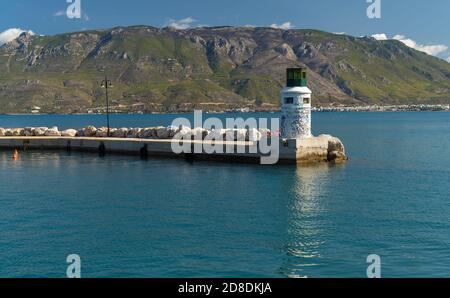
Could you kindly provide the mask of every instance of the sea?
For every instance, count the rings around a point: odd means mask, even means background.
[[[349,161],[342,165],[322,165],[311,166],[281,165],[277,166],[155,158],[145,160],[132,156],[108,155],[102,157],[92,153],[45,151],[21,151],[19,160],[13,162],[10,150],[0,150],[0,277],[65,277],[68,266],[67,255],[76,254],[81,258],[81,277],[310,277],[366,277],[371,254],[379,256],[382,277],[450,277],[450,112],[345,113],[313,113],[313,130],[315,135],[326,133],[339,137],[345,144]],[[61,129],[82,127],[87,125],[106,126],[105,115],[0,115],[0,127],[57,126]],[[111,115],[111,127],[145,127],[157,125],[170,125],[173,119],[181,117],[192,119],[192,115],[166,114],[162,115]],[[224,119],[228,117],[277,118],[277,113],[229,113],[203,115]]]

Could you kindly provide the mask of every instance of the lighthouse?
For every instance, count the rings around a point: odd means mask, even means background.
[[[287,83],[285,88],[281,92],[281,138],[286,139],[299,139],[312,137],[311,130],[311,98],[312,92],[307,86],[307,82],[306,69],[302,68],[289,68],[287,71]]]

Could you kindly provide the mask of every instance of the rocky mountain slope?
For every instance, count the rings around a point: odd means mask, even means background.
[[[0,47],[0,113],[27,113],[37,105],[44,112],[68,113],[102,110],[104,103],[104,92],[99,83],[106,74],[113,82],[111,96],[112,108],[117,111],[152,112],[187,111],[196,108],[213,111],[245,107],[264,110],[277,108],[280,88],[284,85],[285,69],[289,67],[304,66],[308,68],[310,88],[314,91],[314,105],[344,104],[348,105],[424,103],[448,103],[450,98],[450,63],[410,48],[398,41],[378,41],[372,38],[359,38],[311,30],[284,30],[268,28],[232,27],[197,28],[188,30],[162,29],[145,26],[136,26],[101,30],[70,33],[53,36],[31,36],[25,33],[15,40]]]

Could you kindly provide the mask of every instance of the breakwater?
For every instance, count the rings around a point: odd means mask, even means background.
[[[44,149],[72,150],[96,152],[101,154],[114,153],[136,154],[142,157],[153,156],[179,157],[189,159],[206,159],[245,162],[259,162],[265,157],[276,155],[275,163],[297,163],[342,162],[347,159],[344,146],[340,140],[334,137],[327,135],[302,139],[280,140],[274,133],[267,129],[219,129],[210,131],[202,128],[177,127],[171,126],[166,127],[132,128],[112,128],[108,131],[105,127],[99,128],[88,126],[81,129],[68,129],[60,132],[57,127],[20,128],[0,129],[0,148],[29,150]],[[193,148],[182,153],[174,151],[173,143],[181,143],[186,148]],[[263,150],[260,144],[271,143],[271,151]],[[207,148],[213,147],[213,152]],[[182,140],[177,139],[182,135]]]
[[[37,127],[15,128],[0,128],[0,137],[88,137],[107,138],[105,137],[116,138],[147,139],[156,139],[165,140],[172,139],[177,136],[185,138],[189,136],[195,139],[204,139],[208,136],[216,140],[220,139],[230,141],[259,141],[263,137],[271,137],[273,134],[270,129],[221,129],[209,130],[202,128],[192,128],[185,126],[161,126],[142,128],[111,128],[103,127],[97,128],[94,126],[87,126],[80,129],[68,129],[60,131],[57,127]]]

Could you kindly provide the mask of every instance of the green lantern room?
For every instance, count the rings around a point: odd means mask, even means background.
[[[306,69],[304,68],[288,68],[287,71],[287,87],[307,87],[307,78]]]

